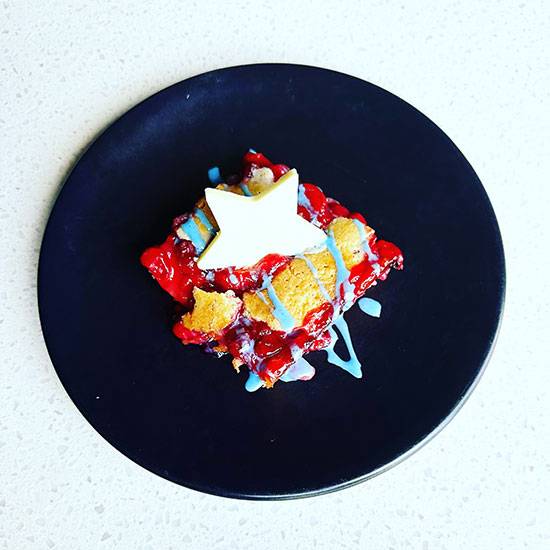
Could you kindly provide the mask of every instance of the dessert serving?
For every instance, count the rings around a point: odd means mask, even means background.
[[[242,175],[223,178],[217,166],[207,171],[212,184],[190,212],[175,219],[170,234],[162,244],[146,249],[140,260],[156,280],[182,307],[172,331],[185,344],[197,344],[218,355],[231,354],[234,369],[247,368],[249,373],[245,388],[251,392],[262,387],[270,388],[278,381],[309,380],[316,371],[303,356],[313,351],[325,349],[328,361],[361,378],[361,365],[355,353],[344,314],[358,299],[360,308],[369,315],[380,317],[380,303],[363,296],[369,287],[386,278],[391,268],[402,269],[403,255],[394,244],[378,239],[361,214],[351,212],[336,200],[325,196],[319,187],[308,183],[300,183],[297,171],[282,164],[274,164],[260,153],[251,150],[245,154]],[[349,358],[343,359],[334,350],[338,331],[347,347]]]

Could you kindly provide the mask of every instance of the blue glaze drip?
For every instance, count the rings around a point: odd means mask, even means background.
[[[249,152],[253,154],[256,154],[257,153],[254,149],[250,148],[249,147]]]
[[[369,245],[364,226],[359,220],[353,218],[353,222],[359,231],[361,243],[365,252],[367,253],[368,259],[372,262],[378,260],[378,256],[373,252]]]
[[[237,276],[233,273],[231,269],[229,271],[230,273],[228,277],[229,282],[234,285],[237,285],[239,281],[238,280]]]
[[[301,183],[298,187],[298,204],[306,209],[310,215],[312,221],[317,221],[317,212],[313,208],[310,202],[304,191],[304,187]]]
[[[216,184],[223,183],[220,172],[219,167],[215,166],[211,167],[208,171],[208,177],[211,182],[211,183]]]
[[[280,379],[281,381],[286,382],[290,382],[300,380],[309,380],[314,376],[315,372],[315,368],[306,360],[302,357],[297,360],[294,364],[290,366]]]
[[[290,331],[296,324],[295,320],[278,297],[272,285],[271,278],[266,275],[263,280],[263,286],[257,294],[267,306],[267,302],[261,292],[261,290],[266,290],[273,306],[272,313],[274,317],[278,320],[283,330]]]
[[[352,219],[359,232],[362,245],[363,249],[367,255],[369,261],[373,264],[373,268],[376,273],[380,273],[380,266],[377,262],[379,258],[373,251],[369,245],[364,226],[358,219]]]
[[[307,209],[310,213],[313,213],[313,209],[311,204],[308,198],[305,193],[303,184],[299,184],[298,189],[298,204],[302,206]]]
[[[198,226],[193,217],[189,217],[181,226],[181,227],[190,238],[195,247],[197,254],[199,254],[205,249],[206,243],[201,234]]]
[[[279,321],[283,330],[287,331],[292,329],[296,324],[294,319],[280,300],[277,295],[271,283],[271,279],[267,279],[268,285],[267,283],[266,289],[269,297],[274,307],[273,312],[274,317]],[[266,281],[264,278],[264,285]]]
[[[249,189],[246,183],[240,183],[240,185],[239,185],[245,196],[252,196],[252,194]]]
[[[371,316],[379,318],[381,314],[381,304],[377,301],[373,299],[365,297],[359,300],[358,304],[361,310],[365,313]]]
[[[341,252],[336,244],[333,231],[330,228],[327,240],[327,247],[335,262],[337,270],[336,279],[336,297],[343,300],[342,308],[345,312],[351,305],[354,297],[353,290],[353,285],[350,283],[349,278],[350,273],[346,266]],[[340,295],[342,290],[344,291],[344,296]]]
[[[207,231],[212,235],[216,232],[214,228],[205,214],[202,209],[198,208],[195,209],[195,214],[201,222]]]
[[[322,281],[320,279],[318,272],[316,268],[309,258],[305,255],[300,255],[296,257],[303,259],[306,263],[316,281],[323,296],[327,301],[327,302],[331,302],[332,300]]]
[[[357,378],[362,378],[361,364],[358,359],[355,352],[347,323],[342,315],[334,321],[334,325],[329,328],[328,330],[331,337],[331,342],[325,350],[327,353],[327,361],[345,370]],[[350,357],[347,361],[339,357],[334,350],[334,347],[338,338],[337,334],[333,327],[334,326],[338,328],[342,336]]]
[[[249,392],[254,392],[263,387],[263,383],[259,376],[255,373],[251,371],[250,370],[249,375],[249,376],[245,384],[245,390]]]

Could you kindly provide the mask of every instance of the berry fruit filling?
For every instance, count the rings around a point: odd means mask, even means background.
[[[361,214],[350,211],[336,200],[326,196],[319,187],[309,183],[299,183],[296,171],[283,164],[274,164],[262,154],[251,150],[244,155],[242,175],[223,179],[217,166],[207,172],[217,191],[208,190],[191,211],[175,219],[170,233],[162,244],[143,251],[141,262],[155,279],[181,306],[182,314],[173,327],[174,334],[185,344],[199,344],[211,353],[231,355],[233,367],[238,371],[244,365],[250,372],[245,388],[251,392],[261,387],[271,388],[277,381],[308,380],[316,372],[303,356],[312,351],[326,350],[328,361],[346,370],[356,377],[361,377],[361,365],[354,351],[349,330],[342,314],[358,300],[362,310],[375,317],[380,316],[380,305],[372,299],[362,297],[369,288],[387,277],[391,268],[403,269],[402,252],[392,243],[378,239]],[[292,224],[296,245],[314,239],[317,244],[304,250],[294,250],[283,230]],[[252,265],[240,265],[238,260],[255,257],[248,253],[253,249],[262,254],[272,241],[274,250],[263,255]],[[348,348],[349,359],[343,360],[333,349],[338,336],[337,329]],[[274,221],[252,216],[273,203]],[[235,245],[235,264],[226,267],[229,247]],[[227,212],[237,212],[240,207],[242,220],[225,220]],[[277,221],[278,206],[293,211]]]

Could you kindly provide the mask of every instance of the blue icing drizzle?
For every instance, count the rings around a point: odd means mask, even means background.
[[[280,379],[281,381],[286,382],[290,382],[300,380],[309,380],[314,376],[315,372],[315,368],[306,360],[302,357],[303,358],[298,359],[294,364],[290,366]]]
[[[249,189],[246,183],[240,183],[240,187],[243,192],[245,196],[252,196],[252,194]]]
[[[195,247],[197,254],[200,254],[204,249],[206,245],[205,241],[201,235],[199,228],[193,217],[189,217],[181,226],[181,227],[190,238]]]
[[[340,287],[349,276],[349,271],[345,265],[342,255],[336,244],[333,232],[331,228],[326,243],[327,243],[327,247],[333,258],[335,262],[337,271],[336,278],[336,292],[337,296],[340,296]]]
[[[373,263],[373,268],[378,274],[380,271],[380,265],[377,263],[378,257],[373,251],[369,245],[364,226],[358,219],[352,219],[359,232],[362,245],[363,249],[367,255],[369,261]]]
[[[271,278],[266,275],[263,280],[263,286],[262,290],[266,290],[273,306],[272,314],[278,320],[283,330],[288,331],[292,329],[296,324],[295,320],[278,297],[272,285]],[[265,299],[260,292],[259,295],[265,303]]]
[[[327,243],[327,247],[335,262],[337,270],[336,279],[336,294],[337,298],[344,298],[342,307],[345,312],[350,307],[354,296],[353,291],[353,286],[349,280],[349,275],[350,273],[346,266],[341,252],[337,246],[335,240],[333,231],[331,228],[326,243]],[[344,292],[343,297],[341,295],[341,286]]]
[[[298,202],[301,206],[305,207],[308,211],[312,212],[312,207],[310,202],[304,191],[304,186],[301,184],[299,184],[298,189]]]
[[[214,228],[205,214],[202,209],[198,208],[195,209],[195,214],[199,219],[205,228],[211,235],[215,233],[215,229]]]
[[[220,172],[219,167],[215,166],[211,167],[208,171],[208,177],[212,184],[218,184],[223,182]]]
[[[250,148],[249,149],[248,151],[251,153],[255,154],[257,153],[254,149]]]
[[[310,202],[304,191],[304,187],[301,183],[298,187],[298,204],[306,209],[311,216],[313,221],[317,221],[317,212],[313,208]]]
[[[327,361],[345,370],[357,378],[362,378],[361,364],[358,359],[355,352],[347,323],[342,315],[334,321],[334,325],[339,329],[347,348],[350,358],[346,361],[339,357],[334,350],[338,337],[336,332],[332,326],[328,330],[331,337],[331,342],[325,350],[327,353]]]
[[[360,239],[364,250],[367,254],[369,260],[374,261],[378,260],[378,256],[373,252],[369,245],[364,226],[360,221],[354,218],[353,221],[358,230],[360,235]]]
[[[377,301],[373,299],[365,297],[359,300],[358,304],[361,310],[365,313],[371,316],[379,318],[381,314],[381,304]]]
[[[263,383],[259,376],[255,372],[249,371],[249,376],[245,384],[245,390],[249,392],[254,392],[263,387]]]
[[[323,296],[328,302],[332,301],[330,296],[324,285],[320,279],[318,272],[314,265],[309,258],[305,255],[300,255],[296,257],[303,259],[306,263],[316,281]]]
[[[272,285],[271,278],[268,276],[264,276],[262,288],[257,291],[257,295],[265,304],[269,306],[267,301],[261,291],[266,290],[273,306],[272,313],[274,317],[278,320],[283,330],[288,331],[292,329],[296,324],[295,320],[278,297]]]
[[[237,277],[230,268],[229,271],[230,275],[229,273],[228,279],[231,284],[235,285],[239,284],[237,283],[239,282]]]

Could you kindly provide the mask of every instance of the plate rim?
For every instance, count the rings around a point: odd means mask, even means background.
[[[102,127],[79,151],[61,179],[61,183],[49,199],[47,220],[42,233],[36,270],[36,296],[41,332],[52,368],[58,381],[72,404],[78,412],[98,435],[127,460],[139,467],[178,486],[214,496],[253,501],[282,501],[308,498],[328,494],[358,485],[391,469],[403,462],[433,440],[453,420],[477,387],[493,355],[503,321],[506,298],[507,275],[505,251],[501,232],[493,205],[481,180],[466,157],[448,135],[435,122],[406,100],[378,85],[357,76],[333,69],[306,64],[277,62],[240,64],[215,68],[177,81],[154,92],[136,103]],[[117,123],[152,99],[182,84],[205,77],[238,69],[252,69],[256,67],[286,67],[331,73],[341,77],[358,81],[395,98],[409,107],[441,135],[453,149],[457,151],[476,180],[484,202],[487,207],[493,232],[496,237],[498,264],[500,275],[496,320],[483,360],[474,378],[445,418],[418,442],[391,461],[370,472],[346,481],[320,488],[296,493],[250,493],[227,490],[216,490],[198,483],[182,483],[133,459],[98,430],[87,415],[78,406],[71,396],[55,366],[47,337],[41,296],[43,292],[43,278],[44,250],[52,223],[53,213],[73,173],[82,159],[94,145],[100,141]]]

